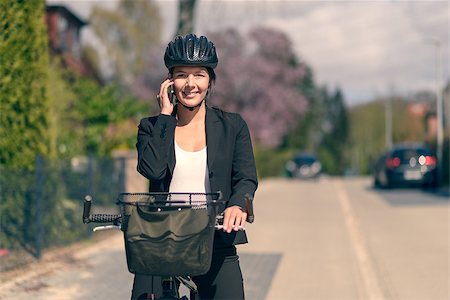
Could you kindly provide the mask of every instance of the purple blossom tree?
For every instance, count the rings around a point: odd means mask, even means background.
[[[219,58],[219,64],[216,70],[217,78],[211,97],[207,100],[209,105],[216,106],[228,111],[239,112],[247,122],[254,140],[263,147],[273,148],[279,146],[286,135],[294,129],[308,108],[308,101],[301,92],[300,85],[306,74],[307,67],[304,63],[299,63],[293,51],[291,43],[287,36],[281,32],[273,29],[261,28],[255,28],[245,36],[232,29],[207,35],[215,43]],[[164,66],[162,58],[165,48],[161,46],[150,49],[147,53],[145,61],[146,66],[141,73],[137,74],[136,79],[131,87],[135,95],[142,99],[152,100],[159,91],[159,85],[164,80],[167,71]],[[157,113],[156,101],[152,108],[152,113]]]
[[[210,39],[215,42],[219,57],[219,64],[216,71],[217,79],[212,95],[208,101],[210,105],[217,106],[225,110],[239,112],[247,122],[253,137],[255,141],[263,146],[271,148],[279,146],[284,136],[294,128],[307,109],[307,102],[305,97],[299,89],[299,84],[305,75],[307,65],[299,63],[293,52],[291,43],[287,36],[281,32],[273,29],[261,28],[254,28],[245,37],[234,30],[229,30],[209,35]]]

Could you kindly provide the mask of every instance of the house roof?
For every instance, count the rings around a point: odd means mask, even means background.
[[[46,11],[49,12],[55,12],[55,11],[60,13],[69,19],[73,20],[79,27],[82,27],[88,24],[88,22],[75,14],[75,13],[63,5],[46,5]]]

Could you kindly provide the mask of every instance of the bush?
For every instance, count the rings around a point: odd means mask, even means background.
[[[273,177],[284,176],[284,167],[286,162],[291,158],[293,154],[293,150],[279,150],[263,148],[259,147],[255,147],[254,153],[258,175],[260,179],[267,177]]]
[[[63,171],[56,161],[50,162],[41,160],[35,171],[23,169],[19,170],[11,167],[0,166],[0,172],[9,176],[0,176],[0,197],[2,201],[0,208],[0,225],[2,229],[0,233],[1,247],[13,250],[23,249],[39,258],[41,249],[64,244],[78,240],[87,233],[81,222],[81,199],[69,199],[65,197],[67,187],[61,179]]]

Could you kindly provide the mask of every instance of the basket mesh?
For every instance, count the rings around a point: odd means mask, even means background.
[[[133,206],[140,205],[138,206],[171,207],[188,207],[192,209],[205,209],[212,204],[223,204],[220,193],[167,193],[169,192],[157,193],[154,192],[150,193],[121,193],[118,195],[117,204],[120,205],[121,212],[127,215],[131,205]]]

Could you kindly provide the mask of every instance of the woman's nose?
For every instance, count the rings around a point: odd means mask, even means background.
[[[188,74],[186,85],[190,87],[194,86],[194,75],[190,74],[189,76]]]

